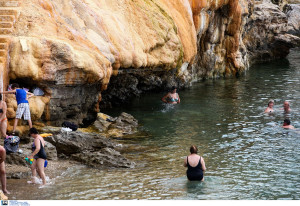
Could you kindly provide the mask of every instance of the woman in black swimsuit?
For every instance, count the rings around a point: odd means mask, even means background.
[[[32,150],[33,152],[31,156],[29,158],[34,160],[31,166],[32,174],[32,182],[35,183],[36,175],[37,171],[43,182],[43,186],[44,185],[46,184],[46,180],[44,171],[44,167],[45,161],[47,158],[44,147],[45,147],[45,142],[43,138],[39,135],[37,129],[33,127],[34,128],[31,128],[29,132],[32,138],[33,137],[34,138],[34,142],[32,146]]]
[[[204,181],[203,173],[206,169],[204,160],[202,156],[197,155],[198,150],[196,146],[194,146],[194,145],[190,147],[190,152],[191,154],[185,158],[184,165],[186,167],[188,167],[186,174],[187,174],[187,178],[191,181]]]

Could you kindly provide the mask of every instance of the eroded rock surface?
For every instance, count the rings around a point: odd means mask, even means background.
[[[98,168],[107,167],[124,167],[129,168],[134,167],[135,163],[127,159],[117,151],[122,146],[99,134],[95,133],[85,133],[77,131],[75,132],[64,132],[45,138],[45,140],[53,144],[56,148],[58,155],[62,155],[90,166]]]
[[[6,12],[11,13],[10,20],[14,22],[13,26],[4,40],[8,46],[4,47],[7,53],[5,61],[9,60],[7,69],[1,68],[3,81],[7,84],[8,78],[13,81],[40,87],[51,100],[45,102],[43,99],[36,99],[36,105],[32,103],[34,118],[58,126],[64,121],[89,122],[96,118],[96,114],[99,110],[98,103],[102,100],[104,104],[125,103],[129,97],[140,94],[146,91],[166,89],[174,85],[181,87],[189,86],[192,81],[203,78],[214,78],[240,74],[247,70],[252,63],[285,57],[291,47],[298,45],[298,39],[291,34],[287,35],[287,18],[278,5],[273,4],[268,0],[261,1],[247,0],[141,0],[132,1],[126,0],[29,0],[17,2],[18,10],[9,8]],[[9,113],[12,119],[14,113],[15,105],[11,105]],[[277,4],[284,5],[286,1],[281,1]]]

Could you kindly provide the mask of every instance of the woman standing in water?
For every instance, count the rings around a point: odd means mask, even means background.
[[[31,166],[32,174],[32,182],[35,183],[36,175],[37,171],[43,182],[43,186],[44,185],[46,184],[46,180],[45,176],[44,169],[45,162],[47,158],[44,147],[45,147],[45,142],[43,138],[39,135],[37,129],[33,127],[29,131],[30,135],[34,138],[34,142],[32,146],[32,150],[33,152],[29,159],[34,159],[34,160]]]
[[[178,104],[180,103],[180,99],[178,94],[177,92],[177,88],[173,86],[170,92],[163,97],[162,100],[164,102],[170,104]]]
[[[197,155],[198,150],[196,146],[194,145],[190,147],[190,153],[192,153],[188,156],[186,158],[184,162],[184,166],[188,168],[186,172],[188,180],[193,181],[204,181],[204,179],[203,172],[206,171],[205,162],[202,156]]]
[[[7,116],[6,118],[7,105],[5,101],[3,101],[2,96],[0,93],[0,124],[1,136],[4,138],[6,138],[7,134]]]

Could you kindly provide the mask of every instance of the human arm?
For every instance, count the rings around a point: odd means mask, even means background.
[[[168,103],[166,99],[168,97],[169,93],[165,95],[162,99],[162,100],[164,103]]]
[[[2,103],[3,106],[2,111],[3,109],[2,117],[1,115],[0,121],[4,120],[6,118],[7,106],[6,102],[3,101],[3,105]]]
[[[206,168],[204,158],[202,156],[201,160],[202,170],[205,171],[206,171]]]
[[[177,93],[178,99],[177,103],[179,104],[180,102],[180,98],[178,94]]]
[[[16,93],[16,90],[10,90],[12,91],[8,91],[0,92],[2,94],[12,94]]]
[[[36,154],[40,151],[40,145],[39,141],[41,141],[37,138],[34,139],[34,143],[36,147],[36,148],[33,152],[31,156],[29,156],[29,159],[33,159]]]
[[[184,167],[187,167],[187,156],[184,160]]]
[[[34,94],[30,92],[26,92],[28,96],[27,95],[27,99],[28,99],[34,96]]]

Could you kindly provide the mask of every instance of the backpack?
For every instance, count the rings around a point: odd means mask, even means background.
[[[62,127],[69,128],[73,130],[71,131],[76,131],[78,128],[79,127],[75,124],[74,123],[65,121],[65,122],[62,123]]]
[[[10,136],[4,140],[4,147],[6,151],[7,154],[14,153],[16,153],[17,152],[19,147],[20,139],[18,136]]]

